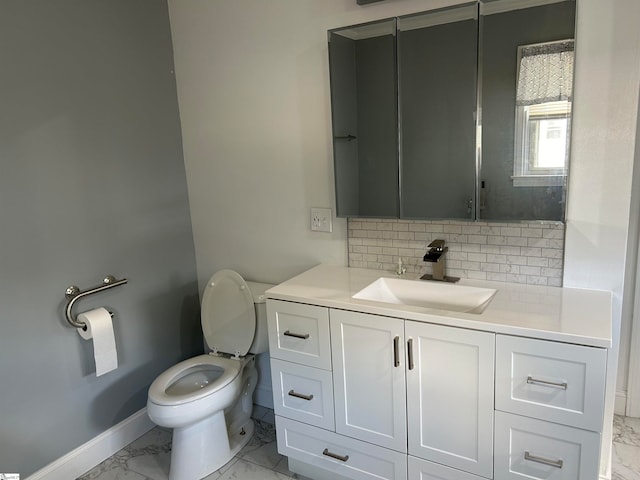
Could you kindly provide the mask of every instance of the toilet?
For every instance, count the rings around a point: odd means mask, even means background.
[[[254,355],[268,350],[265,291],[274,285],[246,281],[237,273],[231,270],[221,270],[212,276],[204,291],[201,308],[201,320],[205,341],[210,352],[182,361],[159,375],[149,388],[147,407],[149,417],[157,425],[174,429],[169,480],[198,480],[207,476],[227,463],[252,437],[254,426],[251,416],[253,405],[252,397],[258,379]]]

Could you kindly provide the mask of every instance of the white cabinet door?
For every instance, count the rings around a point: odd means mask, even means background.
[[[331,309],[330,315],[335,408],[336,432],[351,437],[405,453],[406,449],[406,402],[404,356],[404,320]]]
[[[495,334],[417,322],[407,321],[404,325],[408,351],[407,382],[408,447],[409,454],[492,479],[493,469],[494,360]]]
[[[409,455],[408,458],[408,480],[484,480],[484,478],[472,474],[431,462]]]
[[[602,431],[603,420],[606,367],[606,349],[526,338],[497,335],[496,344],[496,409],[553,422],[596,431]]]
[[[407,456],[401,453],[356,440],[276,415],[276,428],[278,452],[291,458],[322,469],[329,473],[328,478],[347,478],[357,480],[407,480]]]
[[[597,433],[544,421],[496,411],[495,458],[495,480],[598,480],[600,435]]]
[[[327,370],[331,370],[328,309],[323,307],[269,299],[267,303],[267,314],[270,357]]]
[[[275,414],[330,430],[334,430],[334,410],[332,377],[331,372],[324,370],[275,359],[271,359],[271,367]]]

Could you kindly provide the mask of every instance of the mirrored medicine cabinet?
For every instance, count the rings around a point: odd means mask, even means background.
[[[564,221],[570,137],[575,19],[575,0],[497,0],[472,2],[413,15],[394,18],[329,31],[329,51],[337,216],[342,217],[508,221]]]

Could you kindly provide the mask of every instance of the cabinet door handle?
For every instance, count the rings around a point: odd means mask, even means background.
[[[399,342],[400,338],[399,336],[395,336],[393,343],[394,353],[394,367],[398,367],[400,365],[399,352]]]
[[[349,460],[349,455],[342,456],[331,452],[326,448],[325,448],[322,453],[326,456],[345,462]]]
[[[303,334],[291,332],[288,330],[286,330],[283,334],[283,335],[297,338],[304,339],[308,339],[310,335],[307,333]]]
[[[565,390],[566,390],[568,385],[567,382],[555,382],[542,380],[533,378],[532,376],[528,376],[527,379],[527,384],[538,384],[551,387],[558,388]]]
[[[314,398],[313,394],[307,395],[295,392],[293,389],[288,392],[289,397],[290,396],[291,396],[303,399],[309,401],[313,399]]]
[[[408,361],[408,367],[409,371],[414,369],[413,348],[413,339],[409,338],[407,343]]]
[[[561,469],[563,466],[563,460],[550,460],[539,456],[531,455],[529,451],[524,451],[524,459],[527,460],[538,463],[550,466]]]

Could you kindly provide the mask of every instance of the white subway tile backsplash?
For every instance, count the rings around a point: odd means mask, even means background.
[[[564,250],[564,228],[562,224],[533,222],[508,224],[487,222],[397,220],[393,219],[348,219],[349,266],[390,270],[395,270],[398,258],[402,258],[410,273],[431,273],[431,265],[422,259],[430,242],[436,239],[444,239],[449,249],[447,256],[447,275],[466,278],[540,285],[561,286]]]

